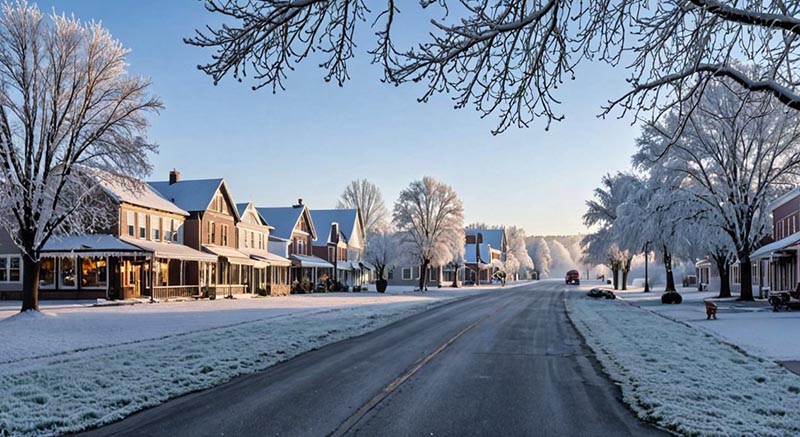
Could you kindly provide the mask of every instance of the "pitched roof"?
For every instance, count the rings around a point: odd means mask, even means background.
[[[147,183],[160,193],[165,198],[173,202],[179,207],[187,211],[205,211],[209,206],[217,191],[224,182],[222,178],[215,179],[183,180],[171,184],[169,181],[152,181]]]
[[[490,244],[492,248],[499,250],[504,250],[505,236],[505,231],[502,229],[466,229],[465,232],[466,235],[477,235],[479,232],[482,236],[482,243]]]
[[[236,206],[239,216],[243,217],[244,214],[248,207],[253,202],[248,202],[244,203],[237,203]],[[254,205],[253,208],[258,216],[260,220],[262,225],[270,227],[272,226],[270,225],[265,218]]]
[[[316,246],[325,246],[331,238],[330,231],[332,223],[338,223],[341,236],[347,241],[351,239],[358,217],[358,209],[328,209],[326,210],[309,210],[316,229],[318,228],[323,232],[329,236],[323,240],[321,237],[313,244]]]
[[[301,206],[292,206],[288,207],[257,207],[256,209],[262,216],[275,229],[270,233],[270,237],[277,237],[285,240],[289,240],[305,208]]]
[[[126,203],[138,206],[181,215],[185,216],[189,215],[186,211],[180,208],[168,200],[146,183],[130,178],[124,176],[114,175],[110,173],[99,170],[95,172],[99,184],[103,189],[107,193],[119,203]]]
[[[475,264],[479,262],[485,264],[491,261],[489,246],[487,243],[479,244],[479,253],[476,253],[476,249],[475,244],[465,244],[465,252],[464,259],[466,263],[471,264]]]

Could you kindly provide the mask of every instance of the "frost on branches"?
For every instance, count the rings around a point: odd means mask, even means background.
[[[710,245],[717,246],[718,257],[729,257],[731,247],[740,264],[741,284],[741,300],[752,300],[752,275],[750,255],[769,232],[770,220],[769,204],[775,197],[796,185],[800,171],[800,115],[795,111],[787,111],[781,102],[769,95],[750,92],[731,80],[714,84],[701,96],[696,97],[695,108],[678,140],[672,139],[670,132],[682,121],[678,115],[672,112],[662,123],[646,125],[638,142],[638,151],[634,158],[635,164],[657,176],[666,184],[679,188],[683,195],[700,205],[698,209],[718,227]],[[720,244],[719,231],[728,236],[730,245]]]
[[[703,93],[708,85],[723,78],[755,91],[774,96],[781,104],[799,110],[798,77],[800,22],[800,1],[767,2],[750,0],[732,3],[715,0],[668,0],[657,2],[642,0],[548,0],[491,2],[482,0],[400,2],[393,0],[367,3],[362,0],[253,1],[205,0],[205,6],[220,24],[198,30],[194,36],[185,40],[189,44],[215,50],[209,62],[198,67],[218,82],[226,76],[253,81],[253,88],[283,89],[285,79],[296,63],[311,57],[325,72],[325,79],[341,85],[349,79],[348,65],[359,42],[383,71],[385,82],[399,84],[415,82],[425,84],[421,99],[425,101],[438,92],[451,95],[457,108],[473,106],[483,115],[494,114],[498,118],[497,133],[513,126],[527,126],[539,117],[549,125],[565,116],[556,109],[561,99],[558,88],[576,77],[577,66],[583,62],[601,62],[626,69],[630,91],[610,102],[603,115],[617,108],[623,113],[662,115],[676,108],[683,116],[693,112],[692,97]],[[373,29],[356,31],[365,24]]]
[[[103,174],[142,176],[151,171],[146,156],[156,148],[143,139],[148,125],[146,114],[161,109],[161,102],[147,94],[149,82],[141,78],[127,76],[125,57],[128,51],[97,23],[82,23],[73,17],[57,15],[44,16],[36,6],[21,2],[3,4],[0,19],[0,151],[0,224],[11,236],[23,255],[23,311],[38,310],[39,253],[49,238],[58,233],[81,233],[108,226],[108,217],[104,213],[97,177]]]
[[[465,236],[463,220],[463,209],[462,202],[452,187],[431,177],[425,177],[420,180],[414,181],[402,191],[395,205],[393,214],[394,224],[398,229],[401,243],[409,248],[410,255],[420,266],[421,270],[419,286],[420,290],[426,289],[428,278],[428,269],[432,266],[442,266],[454,260],[459,253],[463,256]]]

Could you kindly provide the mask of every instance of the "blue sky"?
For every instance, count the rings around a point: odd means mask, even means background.
[[[143,1],[63,0],[37,2],[44,11],[74,13],[80,20],[98,19],[129,49],[130,72],[152,78],[152,91],[163,99],[166,109],[154,119],[148,136],[160,145],[160,153],[153,157],[155,179],[165,179],[170,169],[177,168],[185,179],[225,177],[237,202],[252,200],[262,206],[289,205],[301,196],[311,208],[332,208],[345,185],[354,178],[366,178],[379,185],[390,210],[398,194],[411,180],[431,175],[454,186],[465,204],[466,221],[523,226],[529,234],[567,234],[585,232],[580,218],[586,208],[584,204],[605,173],[628,168],[637,129],[629,124],[632,120],[596,119],[602,104],[626,90],[625,72],[597,64],[583,66],[576,81],[565,84],[560,95],[566,120],[545,131],[543,121],[528,129],[512,129],[496,137],[490,134],[496,120],[480,118],[473,109],[453,110],[449,96],[439,95],[426,104],[416,103],[421,90],[413,86],[396,87],[380,83],[381,70],[369,64],[368,41],[362,41],[350,66],[352,80],[342,87],[322,81],[323,73],[312,60],[299,65],[286,83],[288,90],[274,94],[268,89],[252,92],[249,85],[227,79],[217,86],[195,66],[210,57],[210,52],[183,44],[182,38],[193,34],[193,30],[215,20],[198,0]]]

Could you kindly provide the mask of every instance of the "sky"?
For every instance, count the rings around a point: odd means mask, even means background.
[[[380,67],[369,65],[370,40],[362,39],[349,66],[351,80],[342,87],[323,81],[324,73],[313,60],[298,64],[286,82],[287,90],[273,94],[270,88],[252,92],[250,83],[240,83],[229,77],[216,86],[196,65],[207,62],[213,52],[184,44],[183,38],[218,20],[197,0],[144,1],[60,0],[36,2],[42,10],[71,13],[82,20],[98,20],[129,49],[129,72],[152,79],[152,92],[163,100],[166,109],[153,118],[148,138],[159,145],[159,153],[152,157],[154,180],[164,180],[174,167],[184,179],[225,178],[237,202],[253,201],[260,206],[292,205],[300,197],[312,209],[332,208],[350,180],[365,178],[379,185],[390,212],[400,191],[412,181],[430,175],[453,186],[463,201],[466,222],[522,226],[529,235],[561,235],[587,232],[581,221],[586,202],[604,174],[628,169],[637,131],[631,119],[597,118],[603,104],[627,91],[626,71],[601,64],[582,64],[575,81],[566,82],[559,94],[566,119],[545,131],[545,119],[525,129],[512,128],[496,137],[491,134],[497,120],[481,118],[473,108],[454,110],[450,96],[439,94],[426,103],[417,102],[422,89],[415,85],[397,87],[382,83]],[[427,20],[403,20],[409,32],[424,30]],[[369,23],[362,23],[366,37],[370,35]]]

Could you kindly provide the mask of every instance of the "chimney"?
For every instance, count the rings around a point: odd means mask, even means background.
[[[303,206],[303,200],[302,198],[298,198],[297,203],[297,204],[293,206],[296,208],[298,208]]]
[[[175,183],[180,181],[180,172],[179,172],[175,169],[173,169],[169,174],[169,183],[170,185],[175,184]]]

